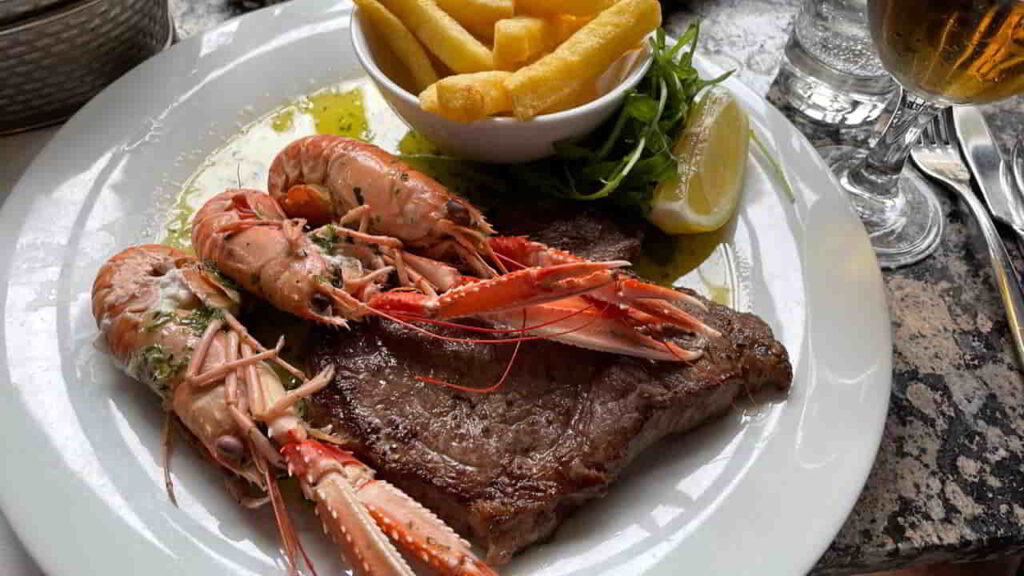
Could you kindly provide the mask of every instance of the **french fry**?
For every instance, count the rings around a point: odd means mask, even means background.
[[[549,19],[553,28],[553,32],[554,42],[556,45],[562,43],[591,20],[594,16],[576,16],[565,14],[560,14]]]
[[[531,16],[519,16],[500,20],[494,26],[494,38],[493,55],[495,69],[513,71],[534,60],[542,54],[555,46],[556,42],[556,35],[557,31],[550,20]]]
[[[448,67],[457,73],[469,73],[493,69],[493,60],[490,50],[465,29],[451,16],[445,12],[432,0],[381,0],[382,4],[398,17],[421,42]]]
[[[515,9],[517,14],[542,15],[566,14],[581,16],[596,14],[612,6],[617,0],[515,0]]]
[[[376,29],[378,35],[410,72],[413,80],[415,90],[420,91],[438,80],[438,76],[431,63],[427,54],[419,42],[400,20],[376,0],[355,0],[356,4],[371,26]]]
[[[502,71],[491,71],[450,76],[435,83],[437,100],[437,113],[444,117],[461,122],[471,122],[512,109],[504,83],[511,73]]]
[[[514,0],[436,0],[439,7],[450,15],[470,32],[480,38],[491,41],[494,35],[494,26],[497,21],[514,16]]]
[[[437,91],[437,85],[436,83],[429,86],[419,94],[419,99],[420,105],[423,110],[437,114],[440,114]]]
[[[659,25],[661,19],[660,6],[657,0],[621,0],[597,16],[551,52],[533,63],[514,72],[505,83],[510,95],[514,115],[522,119],[528,119],[547,109],[557,108],[561,103],[570,101],[585,83],[591,83],[625,52],[632,48]]]
[[[364,28],[373,58],[374,62],[383,74],[408,92],[415,93],[417,89],[417,83],[414,79],[411,72],[404,62],[399,58],[376,30]]]
[[[599,95],[595,82],[591,82],[580,86],[570,97],[557,103],[550,108],[542,110],[539,114],[551,114],[578,107],[597,99]]]
[[[416,83],[409,68],[394,51],[382,30],[370,23],[364,12],[360,12],[359,16],[364,26],[362,26],[373,61],[385,76],[393,81],[406,90],[412,92],[416,91]]]

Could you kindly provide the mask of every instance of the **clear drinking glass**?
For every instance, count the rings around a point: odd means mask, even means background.
[[[776,82],[779,90],[788,103],[810,119],[825,124],[844,126],[860,125],[875,120],[891,100],[897,86],[878,59],[867,28],[866,0],[806,0],[795,21]]]
[[[883,65],[903,87],[899,106],[877,144],[869,151],[842,146],[820,149],[865,225],[882,267],[893,268],[917,262],[934,251],[942,234],[943,215],[931,187],[910,172],[903,172],[906,159],[923,129],[939,111],[952,104],[981,103],[1002,99],[1024,91],[1024,0],[868,0],[869,26]]]

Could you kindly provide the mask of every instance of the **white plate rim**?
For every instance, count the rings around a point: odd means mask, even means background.
[[[326,0],[301,0],[248,14],[189,39],[140,66],[109,87],[67,123],[37,157],[0,210],[0,229],[19,231],[0,247],[0,301],[4,309],[4,323],[0,332],[0,386],[5,398],[0,404],[0,428],[6,432],[9,453],[18,455],[17,466],[8,465],[0,476],[0,503],[19,536],[48,574],[60,576],[103,570],[117,572],[125,566],[150,566],[151,574],[177,574],[181,567],[172,551],[158,550],[140,527],[120,516],[116,506],[84,491],[72,463],[49,440],[62,431],[41,421],[39,406],[33,406],[32,386],[67,386],[66,365],[32,366],[40,381],[13,383],[10,369],[23,360],[12,360],[34,338],[66,338],[55,316],[59,301],[46,301],[31,317],[10,313],[12,293],[25,287],[12,279],[12,265],[30,251],[45,226],[28,218],[41,212],[40,202],[53,202],[55,234],[58,238],[75,224],[74,199],[57,197],[61,190],[51,171],[70,153],[101,160],[102,149],[90,150],[90,136],[80,129],[108,113],[109,108],[148,82],[152,85],[168,62],[194,56],[201,46],[224,46],[240,28],[276,29],[302,21],[343,17],[349,8]],[[759,574],[790,574],[808,571],[841,527],[869,473],[882,435],[891,384],[891,336],[882,280],[861,227],[837,190],[834,180],[807,140],[775,109],[736,80],[728,84],[739,95],[799,193],[794,205],[802,225],[814,226],[825,213],[829,230],[842,238],[803,246],[805,262],[836,264],[837,255],[846,258],[845,269],[805,279],[811,292],[832,302],[839,301],[855,307],[844,310],[825,309],[825,326],[809,313],[807,331],[828,334],[830,343],[853,347],[872,364],[852,368],[833,357],[811,368],[829,371],[839,367],[849,372],[821,373],[821,378],[838,377],[862,399],[856,414],[857,434],[836,440],[845,461],[811,461],[798,473],[809,475],[833,468],[842,472],[828,487],[833,498],[800,510],[791,509],[794,494],[775,494],[776,498],[762,503],[743,533],[729,534],[730,548],[748,553],[739,565]],[[18,267],[17,273],[35,273],[61,287],[71,263],[69,251],[40,254],[39,270]],[[803,545],[794,550],[787,529],[801,526],[792,516],[820,515],[810,532],[802,534]],[[712,544],[727,534],[707,529],[700,537]],[[98,174],[82,173],[80,186],[87,189]],[[794,470],[779,470],[776,480],[792,482]],[[833,324],[856,327],[844,337]],[[94,533],[81,530],[84,518],[95,525]],[[744,546],[757,539],[766,542],[759,550]],[[825,493],[804,487],[807,498]],[[137,545],[119,547],[114,544],[127,541]],[[665,562],[687,561],[669,556]],[[773,516],[779,520],[758,522]]]

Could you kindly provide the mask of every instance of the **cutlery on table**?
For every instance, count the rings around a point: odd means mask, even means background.
[[[1013,148],[1010,163],[1018,198],[1024,197],[1024,136],[1019,136]]]
[[[955,107],[952,112],[953,123],[965,158],[994,219],[1013,229],[1016,234],[1018,244],[1024,252],[1024,198],[1015,187],[1010,167],[1003,159],[981,112],[975,107]]]
[[[957,194],[977,220],[985,241],[998,288],[1004,304],[1008,322],[1020,360],[1024,361],[1024,333],[1021,326],[1024,321],[1024,294],[1002,241],[988,212],[970,187],[971,175],[952,136],[952,128],[946,114],[939,114],[922,134],[920,143],[911,151],[911,157],[915,164],[923,173],[944,184]]]

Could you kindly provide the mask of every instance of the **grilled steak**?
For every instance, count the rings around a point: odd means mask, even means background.
[[[693,428],[726,412],[736,396],[767,387],[785,389],[792,379],[785,348],[773,339],[770,328],[756,317],[709,303],[709,312],[696,313],[725,336],[707,341],[703,358],[689,366],[600,353],[545,341],[524,342],[508,379],[499,393],[473,394],[415,380],[417,376],[430,376],[465,385],[486,387],[499,379],[511,353],[511,346],[442,342],[390,322],[366,321],[347,331],[323,330],[314,340],[310,363],[316,370],[333,363],[337,368],[334,384],[313,398],[309,415],[315,425],[331,424],[356,453],[389,480],[440,515],[445,521],[486,548],[488,561],[497,565],[532,543],[547,538],[570,510],[603,493],[633,456],[659,438]]]
[[[583,205],[582,209],[579,203],[571,204],[556,199],[531,197],[528,201],[519,202],[503,201],[498,205],[492,201],[486,216],[500,233],[506,235],[525,235],[536,241],[565,250],[584,258],[596,261],[623,259],[632,259],[640,250],[644,234],[644,224],[625,214],[612,218],[600,208]]]

